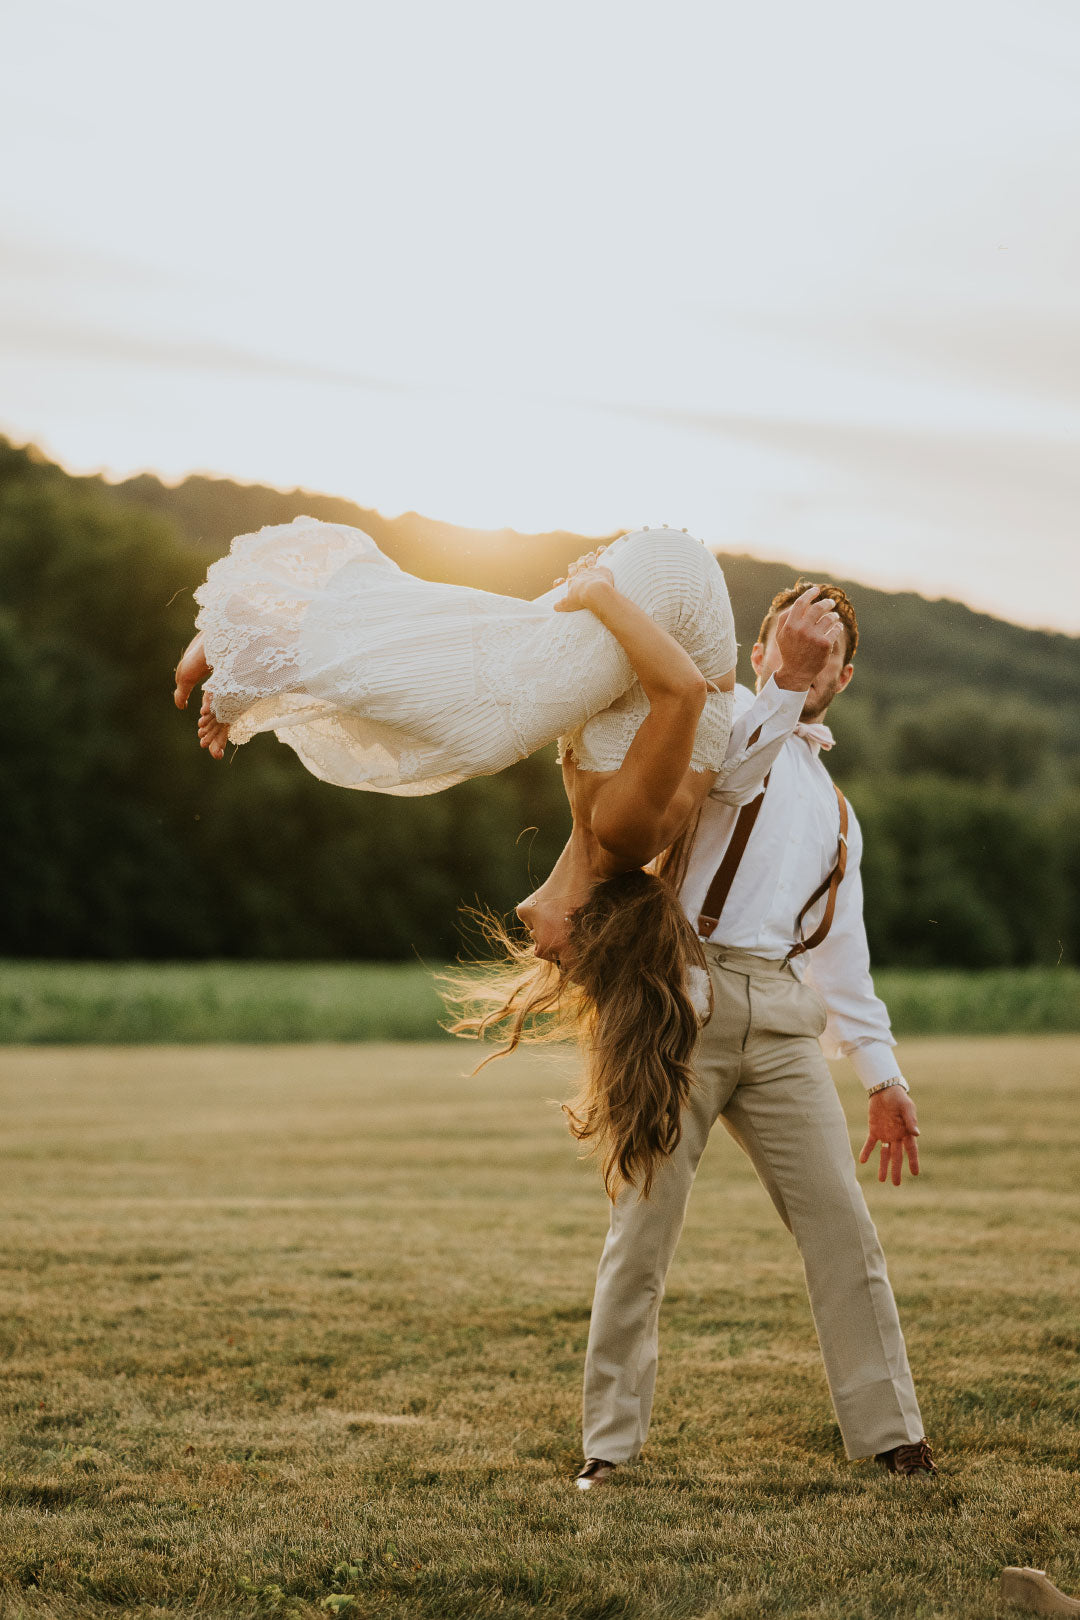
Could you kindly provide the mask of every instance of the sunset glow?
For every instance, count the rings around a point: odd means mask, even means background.
[[[1054,0],[920,0],[900,10],[834,0],[822,4],[547,5],[542,13],[497,3],[279,6],[194,1],[179,12],[117,0],[42,0],[5,23],[13,83],[0,112],[8,152],[3,185],[0,428],[80,470],[204,472],[341,494],[388,512],[409,509],[467,525],[585,530],[672,521],[721,546],[965,600],[1019,621],[1080,631],[1077,552],[1080,307],[1080,15]]]

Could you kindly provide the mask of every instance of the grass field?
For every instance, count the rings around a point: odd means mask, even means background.
[[[463,1079],[469,1048],[449,1045],[10,1049],[3,1058],[3,1465],[0,1477],[0,1616],[77,1620],[108,1616],[515,1617],[952,1617],[979,1620],[1002,1613],[993,1594],[1002,1565],[1035,1563],[1080,1593],[1080,1192],[1077,1187],[1077,1038],[910,1041],[904,1056],[921,1108],[925,1175],[899,1190],[864,1181],[888,1253],[928,1428],[943,1461],[938,1481],[913,1484],[844,1460],[819,1365],[796,1252],[740,1154],[719,1132],[703,1164],[662,1317],[662,1361],[653,1432],[644,1457],[607,1492],[582,1498],[567,1481],[578,1460],[579,1387],[592,1281],[606,1220],[605,1198],[550,1103],[573,1078],[557,1058],[532,1054]],[[865,1105],[846,1068],[839,1081],[857,1137]]]
[[[435,989],[433,968],[419,963],[209,963],[175,964],[0,961],[0,1044],[47,1043],[237,1042],[417,1040],[438,1039],[441,1004]],[[882,970],[875,978],[899,1035],[939,1034],[1080,1033],[1080,968],[1060,967],[974,973],[907,970]]]

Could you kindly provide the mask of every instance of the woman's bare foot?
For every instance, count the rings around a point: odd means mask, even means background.
[[[212,698],[210,692],[204,692],[198,726],[200,747],[208,749],[212,757],[219,759],[223,758],[226,744],[229,734],[229,725],[217,720],[212,711]]]
[[[195,636],[185,651],[175,671],[175,683],[174,702],[179,709],[185,708],[193,688],[202,681],[212,672],[206,659],[203,634],[199,633]]]

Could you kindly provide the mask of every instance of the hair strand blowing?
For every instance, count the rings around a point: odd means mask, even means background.
[[[485,909],[467,913],[503,959],[442,975],[444,999],[458,1014],[446,1027],[454,1034],[480,1039],[490,1032],[503,1036],[505,1044],[483,1061],[510,1053],[522,1043],[577,1038],[586,1062],[579,1095],[563,1107],[571,1132],[599,1158],[605,1188],[613,1200],[623,1187],[634,1187],[647,1198],[659,1167],[680,1143],[683,1112],[693,1080],[691,1062],[700,1022],[687,990],[688,968],[704,966],[704,954],[672,887],[663,875],[637,869],[597,882],[585,904],[572,914],[570,938],[561,970],[508,933],[503,920]]]

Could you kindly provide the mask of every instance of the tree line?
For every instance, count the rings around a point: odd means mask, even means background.
[[[479,899],[505,912],[549,870],[569,825],[553,750],[437,796],[400,799],[336,789],[315,781],[273,737],[259,737],[219,765],[195,746],[193,714],[171,708],[171,669],[192,631],[192,592],[231,534],[306,511],[360,524],[413,571],[461,579],[479,570],[492,588],[536,594],[585,543],[575,536],[474,538],[411,518],[394,524],[330,498],[190,479],[173,492],[152,478],[117,486],[71,477],[33,451],[0,441],[0,719],[3,955],[64,958],[446,959],[460,949],[459,907]],[[989,966],[1080,960],[1080,640],[1012,627],[953,604],[852,586],[863,632],[855,682],[831,713],[839,744],[828,760],[863,822],[868,921],[875,960],[882,964]],[[792,581],[792,570],[750,558],[723,557],[744,655],[773,591]]]

